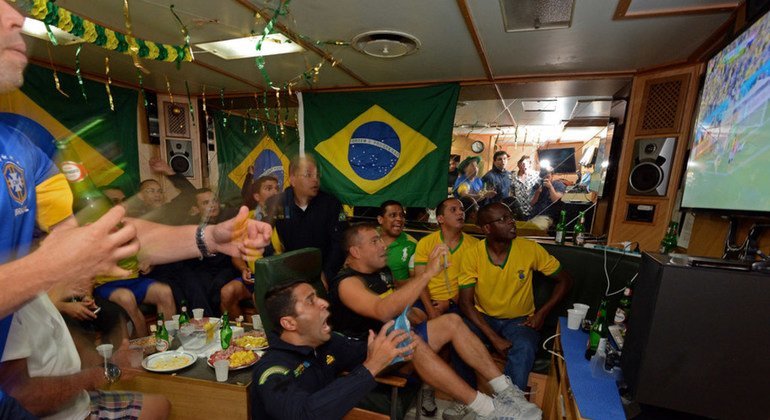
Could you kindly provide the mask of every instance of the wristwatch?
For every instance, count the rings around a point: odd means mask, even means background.
[[[104,374],[108,384],[113,384],[117,382],[120,378],[122,373],[121,369],[116,365],[112,363],[106,363],[104,370]]]

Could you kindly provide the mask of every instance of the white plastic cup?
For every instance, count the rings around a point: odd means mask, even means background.
[[[261,316],[258,314],[254,314],[256,315],[252,315],[252,321],[253,329],[256,330],[263,330],[264,328],[262,323]]]
[[[173,321],[177,321],[178,323],[180,316],[179,314],[176,315],[172,315],[172,319]]]
[[[581,322],[583,317],[583,313],[575,309],[568,309],[568,328],[572,330],[579,330]]]
[[[573,306],[573,308],[582,312],[586,314],[590,307],[591,306],[581,303],[574,303]]]
[[[112,357],[113,351],[113,345],[111,344],[102,344],[98,346],[97,345],[96,349],[99,355],[100,355],[105,359],[109,359]]]
[[[132,368],[138,368],[141,366],[144,356],[144,351],[143,347],[136,345],[129,345],[129,358],[130,364]]]
[[[214,366],[216,377],[217,382],[223,382],[227,381],[229,372],[229,360],[218,360],[214,362]]]
[[[203,318],[204,313],[204,309],[202,308],[194,308],[196,309],[192,309],[192,311],[194,319],[199,320]]]

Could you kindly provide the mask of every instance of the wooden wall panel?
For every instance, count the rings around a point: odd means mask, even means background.
[[[655,72],[650,72],[636,76],[633,83],[630,103],[619,166],[608,236],[608,244],[614,244],[624,241],[638,242],[640,249],[647,251],[657,250],[659,243],[665,232],[672,215],[677,188],[683,170],[685,153],[689,141],[691,121],[694,113],[698,88],[698,77],[702,70],[702,64],[696,64]],[[666,196],[659,197],[627,195],[628,176],[632,167],[633,151],[636,139],[647,137],[670,137],[676,137],[676,148],[670,174]],[[631,222],[626,219],[629,204],[645,204],[656,206],[652,223]]]

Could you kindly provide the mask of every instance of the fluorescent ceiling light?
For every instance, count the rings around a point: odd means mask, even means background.
[[[281,34],[269,34],[262,44],[260,51],[256,51],[256,45],[263,35],[258,35],[246,37],[206,43],[195,45],[201,49],[210,52],[226,60],[247,58],[261,56],[273,55],[297,52],[304,50],[301,46],[293,42]]]
[[[523,100],[521,103],[522,107],[525,112],[552,112],[556,111],[557,100]]]
[[[50,39],[44,23],[45,22],[27,17],[24,21],[22,29],[22,33],[27,35],[33,37],[49,41]],[[68,33],[54,26],[50,25],[49,26],[59,45],[68,45],[83,42],[83,39]]]

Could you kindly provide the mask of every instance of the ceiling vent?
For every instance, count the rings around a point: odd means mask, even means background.
[[[366,32],[358,35],[353,38],[352,43],[353,48],[360,52],[374,57],[383,58],[395,58],[411,54],[418,50],[420,46],[420,41],[412,35],[400,32],[383,30]]]
[[[574,6],[574,0],[500,0],[502,11],[504,27],[506,32],[511,32],[530,31],[547,29],[570,28]]]

